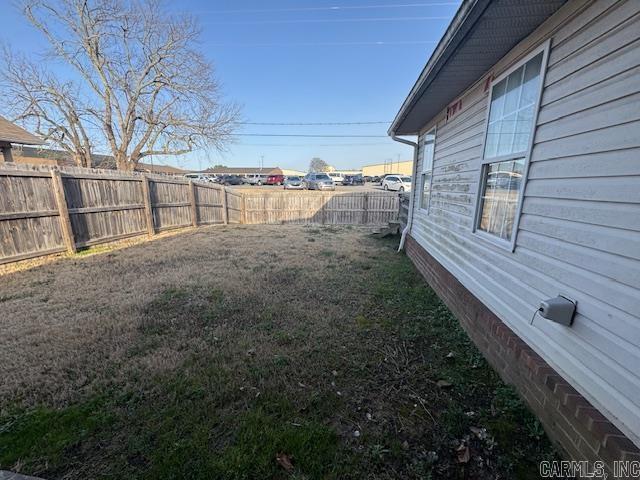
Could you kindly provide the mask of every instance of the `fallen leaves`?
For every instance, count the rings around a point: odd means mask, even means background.
[[[278,453],[276,456],[276,461],[283,469],[289,473],[293,473],[294,467],[292,461],[292,457],[284,453]]]
[[[452,387],[453,385],[451,382],[444,380],[441,379],[436,382],[436,384],[439,388],[443,389],[447,389]]]
[[[485,440],[487,437],[487,431],[485,428],[471,427],[470,426],[470,431],[480,440]]]
[[[468,463],[470,459],[470,454],[468,446],[464,443],[461,443],[459,447],[456,448],[457,459],[458,463]]]

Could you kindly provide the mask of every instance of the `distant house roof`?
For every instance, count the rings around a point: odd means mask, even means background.
[[[15,154],[22,162],[31,163],[43,163],[38,159],[53,160],[60,166],[75,166],[72,156],[67,151],[45,148],[41,148],[25,146],[25,147],[18,146],[15,150]],[[213,168],[209,168],[201,172],[207,174],[231,174],[242,175],[255,173],[272,174],[282,174],[282,170],[278,167],[264,167],[261,169],[258,167],[217,167]],[[188,170],[168,165],[145,163],[139,162],[135,170],[142,172],[172,175],[182,175],[194,172],[193,170]],[[116,164],[115,159],[109,155],[92,154],[92,168],[105,169],[116,169]],[[33,162],[28,161],[33,158]]]
[[[4,118],[5,117],[0,116],[0,142],[5,143],[12,143],[28,145],[39,145],[44,143],[41,139],[22,128]]]
[[[149,164],[140,162],[136,167],[136,170],[144,172],[153,173],[171,174],[178,175],[183,174],[190,173],[190,170],[186,170],[168,165]]]
[[[264,168],[256,167],[213,167],[205,170],[201,173],[210,174],[235,174],[240,175],[257,173],[270,174],[282,174],[282,170],[278,167],[262,167]]]
[[[464,0],[389,128],[389,135],[416,135],[425,123],[441,112],[454,99],[477,81],[485,74],[504,56],[562,6],[566,0],[537,0],[533,2],[518,0]]]
[[[31,163],[29,159],[33,159],[33,163],[38,164],[40,160],[54,160],[58,166],[75,166],[72,156],[67,151],[44,148],[24,147],[19,146],[15,150],[15,154],[21,161]],[[173,174],[177,175],[189,173],[190,171],[171,166],[145,163],[138,163],[136,170],[151,173]],[[115,159],[109,155],[92,154],[92,168],[103,169],[116,169],[116,164]]]
[[[23,159],[34,158],[34,163],[38,163],[38,159],[54,160],[59,166],[74,166],[76,165],[70,153],[65,151],[47,148],[29,147],[30,146],[20,147],[20,146],[15,149],[14,155]],[[113,157],[108,155],[92,154],[92,168],[107,169],[115,169],[116,165]]]

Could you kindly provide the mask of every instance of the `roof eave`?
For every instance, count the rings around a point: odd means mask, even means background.
[[[27,140],[23,138],[0,138],[0,143],[5,143],[31,146],[44,145],[45,142],[34,136],[34,139],[30,140]]]
[[[417,135],[419,131],[402,131],[401,126],[409,110],[420,96],[423,90],[434,77],[441,66],[454,51],[458,44],[464,37],[464,35],[456,35],[460,30],[473,11],[483,10],[490,0],[464,0],[432,54],[402,105],[388,130],[388,136],[401,135]]]

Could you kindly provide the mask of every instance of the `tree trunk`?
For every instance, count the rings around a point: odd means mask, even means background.
[[[92,159],[91,154],[92,153],[84,151],[86,152],[83,152],[84,158],[84,166],[87,168],[91,168],[92,166]]]
[[[130,162],[125,153],[118,151],[115,156],[116,166],[118,170],[127,171],[132,171],[134,165]]]
[[[90,168],[92,167],[92,162],[91,153],[86,151],[77,151],[72,154],[74,163],[79,167]]]

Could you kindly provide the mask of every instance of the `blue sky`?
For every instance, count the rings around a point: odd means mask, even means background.
[[[182,0],[172,3],[170,8],[195,14],[202,24],[202,48],[215,64],[217,77],[223,86],[226,97],[242,105],[244,119],[248,122],[282,123],[376,122],[392,120],[459,5],[458,1],[436,0],[253,0]],[[410,149],[387,138],[316,138],[239,136],[226,152],[197,152],[185,157],[155,157],[156,162],[191,168],[203,168],[215,164],[242,166],[258,165],[264,155],[264,165],[306,170],[312,157],[319,157],[338,168],[355,168],[366,164],[411,158]],[[298,126],[245,125],[237,133],[245,134],[354,135],[386,135],[387,124],[368,125]],[[28,54],[39,54],[44,44],[38,33],[31,29],[16,9],[2,14],[10,16],[3,23],[0,40],[18,46]]]

